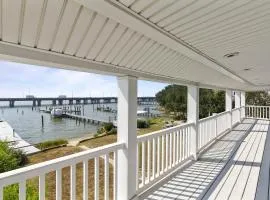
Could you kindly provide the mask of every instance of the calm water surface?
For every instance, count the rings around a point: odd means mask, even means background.
[[[90,136],[94,134],[97,130],[99,126],[88,123],[77,122],[73,119],[61,118],[63,119],[56,118],[52,118],[50,114],[39,112],[38,108],[27,107],[16,107],[14,108],[0,108],[0,119],[3,119],[7,121],[23,139],[33,144],[49,140],[58,139],[68,139],[85,136],[89,135]],[[97,105],[84,105],[84,115],[91,117],[95,119],[115,119],[117,114],[113,113],[103,112],[97,111]],[[117,108],[117,104],[106,104],[105,107],[109,107],[113,109]],[[142,110],[149,106],[138,106],[138,110]],[[42,127],[41,117],[43,114],[44,120],[44,127]],[[152,113],[157,113],[157,110],[151,110]]]

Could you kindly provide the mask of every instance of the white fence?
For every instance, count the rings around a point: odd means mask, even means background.
[[[45,199],[45,187],[45,175],[51,172],[56,172],[55,179],[55,189],[56,193],[55,198],[57,200],[61,200],[62,198],[63,185],[69,184],[70,192],[70,199],[76,199],[76,177],[78,174],[76,173],[77,165],[81,163],[83,167],[83,181],[81,186],[83,189],[83,199],[88,199],[88,188],[89,179],[89,172],[94,174],[94,199],[97,200],[99,199],[100,189],[100,173],[103,173],[104,179],[103,185],[104,199],[109,200],[111,195],[116,200],[117,183],[116,185],[117,169],[117,154],[118,150],[124,148],[124,144],[120,143],[116,143],[91,150],[89,150],[70,155],[45,162],[26,167],[1,174],[0,175],[0,199],[3,200],[3,195],[4,187],[8,186],[12,184],[19,184],[19,199],[24,200],[28,197],[26,197],[27,183],[26,185],[27,180],[37,177],[39,178],[39,199]],[[113,181],[113,194],[110,194],[109,181],[110,177],[109,176],[110,165],[109,160],[109,156],[114,156]],[[69,167],[70,173],[70,179],[69,183],[62,183],[63,178],[62,169],[68,167]],[[90,161],[94,162],[94,168],[93,172],[90,171],[89,166]],[[105,169],[100,172],[100,168],[101,164],[103,167]]]
[[[192,123],[188,123],[163,130],[162,130],[138,137],[137,142],[137,147],[138,151],[137,158],[137,172],[138,176],[137,181],[137,188],[140,190],[152,184],[157,178],[162,177],[167,173],[173,170],[173,169],[181,164],[181,162],[191,157],[191,129],[194,124]]]
[[[270,119],[270,106],[257,106],[249,105],[247,106],[246,107],[246,111],[245,109],[246,115],[246,117],[252,118],[263,119]]]
[[[199,120],[198,127],[198,148],[199,150],[211,142],[217,137],[224,132],[230,128],[230,124],[228,122],[230,118],[230,112],[223,112],[218,114]]]

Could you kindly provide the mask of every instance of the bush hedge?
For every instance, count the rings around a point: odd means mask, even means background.
[[[150,123],[149,120],[145,120],[139,119],[137,121],[137,128],[149,128],[150,127]]]
[[[27,158],[25,154],[20,150],[14,149],[9,146],[7,142],[3,141],[0,141],[0,173],[2,173],[8,171],[13,170],[22,166],[26,164],[27,162]]]
[[[59,139],[55,140],[47,141],[37,144],[38,145],[34,145],[41,150],[47,149],[50,148],[57,147],[61,145],[66,145],[68,143],[67,140],[62,139]]]

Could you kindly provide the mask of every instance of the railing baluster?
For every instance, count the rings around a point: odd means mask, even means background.
[[[43,174],[39,176],[39,200],[45,200],[45,175]]]
[[[169,168],[173,167],[172,166],[172,133],[170,133],[169,136],[169,143],[170,141],[169,146],[169,156],[170,154],[169,159]]]
[[[175,132],[173,132],[172,135],[172,167],[174,167],[175,163],[175,149],[176,151],[175,144]]]
[[[19,200],[26,200],[26,181],[24,180],[20,182],[19,185]]]
[[[157,142],[157,174],[159,177],[160,173],[160,137],[158,137]]]
[[[114,162],[113,162],[114,164],[113,168],[114,172],[113,187],[113,199],[116,200],[117,198],[117,176],[118,176],[117,172],[117,168],[118,162],[117,163],[118,155],[118,151],[115,151],[114,154]],[[137,190],[138,188],[138,166],[137,168],[136,176],[137,182]],[[137,147],[137,166],[138,164],[138,145]]]
[[[163,174],[164,171],[164,166],[165,158],[164,160],[165,154],[165,140],[164,142],[165,138],[163,134],[161,140],[162,138],[162,147],[161,162],[162,162],[161,165],[161,170]]]
[[[62,169],[57,169],[56,172],[56,200],[62,200]]]
[[[180,161],[184,160],[183,159],[183,134],[182,130],[178,131],[180,132],[180,136],[179,141],[180,139],[179,143],[180,141],[180,154],[179,152],[180,156]]]
[[[145,182],[145,142],[142,142],[142,186],[144,186]]]
[[[176,134],[176,164],[180,163],[179,162],[179,131],[177,131]]]
[[[104,157],[104,198],[105,200],[109,200],[109,156],[107,153]]]
[[[185,129],[183,129],[183,159],[187,158],[186,157],[186,145],[187,147],[186,143],[187,145],[186,140]]]
[[[166,134],[166,150],[165,163],[165,171],[169,170],[168,169],[168,165],[169,155],[168,149],[169,151],[168,144],[168,135],[170,134]]]
[[[155,138],[153,138],[152,145],[153,146],[152,153],[152,175],[153,181],[156,176],[156,144],[155,140],[156,142]]]
[[[75,200],[76,198],[76,164],[72,165],[71,164],[70,171],[70,196],[72,200]]]
[[[94,194],[95,196],[95,200],[99,200],[99,157],[95,157],[95,190]]]
[[[151,144],[150,146],[150,140],[148,140],[147,143],[147,179],[149,183],[150,181],[150,171],[151,157],[151,152],[150,154],[151,146],[150,148]]]
[[[137,162],[135,163],[137,163],[136,176],[136,190],[140,189],[139,188],[139,175],[140,163],[139,156],[140,158],[139,154],[140,156],[139,152],[140,153],[139,147],[140,149],[140,144],[138,141],[137,146],[137,159],[136,157]],[[114,166],[115,172],[117,172],[117,168],[115,164]],[[118,155],[116,153],[118,152],[115,152],[116,156]],[[115,189],[117,185],[115,183]],[[117,165],[116,159],[115,162]],[[116,197],[116,193],[114,193],[115,195]],[[117,179],[116,182],[117,184]]]
[[[191,132],[189,127],[186,128],[187,143],[187,152],[186,159],[191,153],[190,154],[191,150],[190,147],[191,147],[190,143],[191,139],[191,135],[190,132]]]
[[[83,163],[83,200],[88,200],[88,160],[84,160]]]

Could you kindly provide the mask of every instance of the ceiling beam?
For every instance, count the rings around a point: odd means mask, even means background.
[[[168,83],[168,84],[191,85],[198,85],[199,83],[167,76],[163,76],[155,74],[134,70],[129,69],[113,65],[80,58],[50,51],[37,49],[38,48],[27,47],[15,44],[8,43],[1,41],[0,44],[0,59],[13,62],[22,63],[41,66],[58,68],[70,70],[80,71],[100,74],[114,76],[119,76],[126,75],[135,76],[140,79],[152,81]]]

